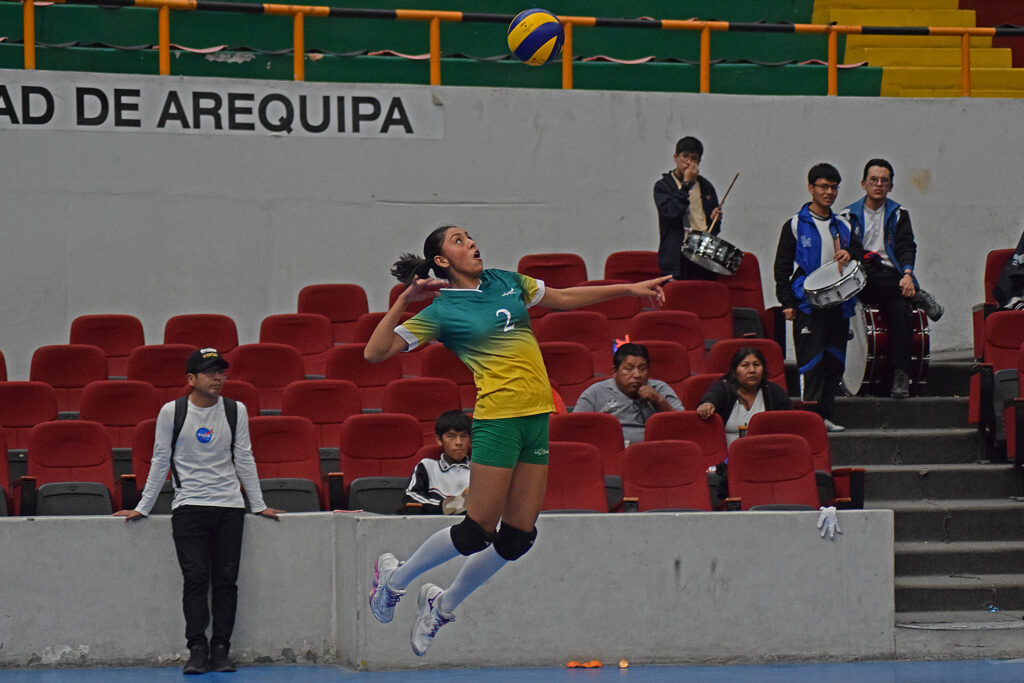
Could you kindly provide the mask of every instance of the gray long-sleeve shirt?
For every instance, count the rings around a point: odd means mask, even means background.
[[[252,512],[258,513],[265,509],[250,441],[248,415],[244,405],[239,401],[236,428],[234,464],[231,457],[231,431],[223,405],[224,399],[220,397],[215,405],[203,409],[188,401],[188,411],[175,448],[174,460],[180,483],[174,490],[172,510],[184,505],[212,506],[242,508],[244,504],[240,484],[245,486]],[[153,455],[148,478],[136,511],[148,516],[154,504],[170,467],[170,443],[173,432],[175,401],[163,405],[157,417]]]

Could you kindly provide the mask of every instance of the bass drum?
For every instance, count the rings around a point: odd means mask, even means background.
[[[888,396],[891,390],[893,369],[889,355],[889,323],[886,315],[876,308],[864,305],[858,300],[856,313],[850,322],[850,337],[847,348],[845,369],[842,382],[843,388],[848,395],[859,395]],[[914,308],[911,310],[912,326],[910,370],[911,393],[919,395],[927,384],[928,367],[930,358],[930,329],[924,309]]]

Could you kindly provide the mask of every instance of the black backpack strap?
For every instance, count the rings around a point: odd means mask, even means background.
[[[188,407],[187,403],[189,399],[188,395],[175,399],[175,408],[171,442],[170,445],[170,467],[175,487],[180,489],[180,480],[174,462],[174,457],[176,442],[182,430],[184,422],[187,416]]]
[[[231,444],[230,448],[232,461],[233,465],[235,456],[234,450],[236,437],[238,408],[235,400],[223,396],[225,415],[230,427],[231,435]]]

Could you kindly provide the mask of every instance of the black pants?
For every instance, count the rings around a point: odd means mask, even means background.
[[[221,644],[229,647],[234,624],[237,602],[237,578],[239,569],[245,509],[205,506],[184,505],[172,511],[172,530],[179,563],[183,577],[183,608],[186,625],[187,647],[207,644],[206,629],[211,619],[207,596],[210,591],[212,608],[212,637],[209,642],[214,645]]]
[[[902,296],[899,285],[902,276],[895,268],[867,263],[866,268],[867,282],[860,294],[862,301],[879,309],[888,320],[889,361],[893,369],[901,369],[909,374],[912,338],[913,331],[910,300]]]
[[[802,397],[804,401],[814,401],[818,404],[815,409],[823,418],[830,419],[836,393],[845,368],[845,353],[849,330],[849,321],[842,316],[842,306],[814,310],[808,315],[797,308],[793,328],[794,345],[802,384]]]

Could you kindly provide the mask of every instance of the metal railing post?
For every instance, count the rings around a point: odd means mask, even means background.
[[[293,68],[295,81],[304,81],[304,14],[301,12],[296,12],[293,16]]]
[[[710,93],[710,31],[709,27],[705,26],[701,29],[700,38],[700,93]]]
[[[27,70],[34,70],[36,66],[35,35],[35,25],[34,0],[23,0],[23,36],[24,68]]]
[[[159,61],[159,75],[170,75],[170,55],[169,51],[170,45],[169,13],[170,9],[167,4],[161,4],[158,10],[158,39]]]
[[[562,51],[562,88],[568,90],[573,89],[573,73],[572,54],[573,46],[572,42],[573,38],[573,26],[570,22],[563,25],[564,37],[564,41]]]
[[[430,85],[441,85],[440,40],[440,18],[434,15],[429,21],[429,40],[430,62]]]
[[[972,92],[971,73],[971,60],[970,33],[964,32],[961,36],[961,92],[963,97],[970,97]]]
[[[828,31],[828,66],[827,64],[828,77],[827,92],[828,96],[838,96],[838,33],[833,26],[829,26]]]

